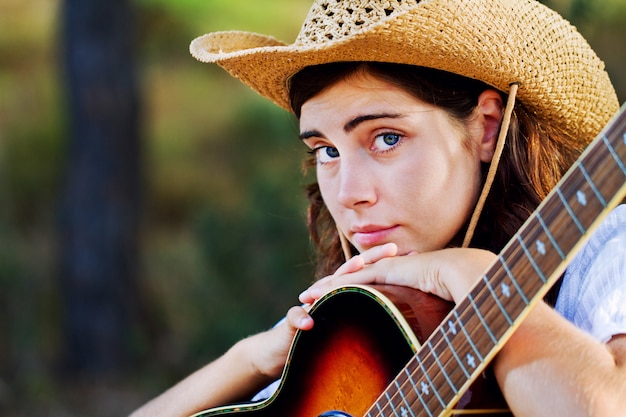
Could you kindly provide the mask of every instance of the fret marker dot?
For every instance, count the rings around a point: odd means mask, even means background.
[[[450,319],[448,322],[448,327],[450,332],[455,335],[457,334],[456,326],[454,324]]]
[[[403,406],[402,408],[401,406],[401,416],[403,417],[407,417],[409,414],[408,410]]]
[[[421,384],[421,392],[426,395],[429,395],[429,388],[427,384],[426,383],[422,381]]]
[[[506,283],[502,283],[501,285],[501,289],[502,293],[505,297],[510,298],[511,294],[510,292],[510,288]]]
[[[472,368],[476,368],[476,364],[475,359],[472,355],[468,353],[466,357],[467,362],[470,367]]]
[[[580,190],[576,192],[578,202],[582,205],[585,206],[587,205],[587,200],[585,194],[581,191]]]
[[[546,247],[544,243],[540,240],[537,240],[536,245],[537,251],[542,255],[546,255]]]

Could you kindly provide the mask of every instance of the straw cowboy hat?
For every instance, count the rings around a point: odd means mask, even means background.
[[[518,84],[517,99],[542,120],[550,121],[584,145],[594,138],[619,108],[618,100],[602,62],[575,28],[555,12],[533,0],[315,0],[295,42],[287,44],[269,36],[237,31],[211,33],[195,39],[190,46],[191,54],[200,61],[217,64],[259,93],[289,111],[289,79],[304,67],[338,61],[378,61],[430,67],[481,80],[506,93],[512,83]]]

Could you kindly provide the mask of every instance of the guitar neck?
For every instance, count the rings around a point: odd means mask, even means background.
[[[438,416],[455,404],[475,379],[482,372],[537,302],[541,300],[601,221],[626,195],[626,105],[608,126],[589,146],[577,161],[502,251],[495,262],[486,272],[464,300],[454,308],[368,412],[365,416],[390,415]]]

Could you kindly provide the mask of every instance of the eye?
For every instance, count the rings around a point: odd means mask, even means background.
[[[321,164],[327,163],[339,157],[339,152],[336,148],[329,146],[320,146],[310,150],[309,153],[315,155],[317,162]]]
[[[377,136],[376,137],[374,142],[374,146],[377,151],[385,151],[390,149],[396,146],[401,140],[402,136],[398,134],[394,133],[384,133]]]

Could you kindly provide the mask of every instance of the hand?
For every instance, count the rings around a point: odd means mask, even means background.
[[[285,365],[291,344],[297,330],[310,330],[314,325],[313,320],[308,313],[310,305],[303,306],[295,306],[289,309],[284,321],[283,321],[270,330],[250,337],[249,339],[249,350],[252,361],[252,365],[256,373],[274,380],[279,377]]]
[[[254,343],[250,345],[256,352],[253,361],[253,365],[257,373],[265,376],[278,377],[283,368],[288,355],[292,340],[297,330],[310,330],[314,325],[312,317],[307,313],[313,300],[305,301],[301,299],[305,306],[291,307],[286,316],[286,320],[267,332],[252,337]],[[396,245],[392,243],[372,248],[347,260],[333,275],[322,280],[327,280],[333,277],[352,273],[360,270],[366,265],[372,264],[386,257],[396,256],[398,250]]]
[[[361,270],[367,265],[372,264],[384,258],[396,256],[398,251],[397,245],[392,242],[387,244],[374,247],[362,253],[354,256],[341,265],[334,274],[320,279],[308,289],[301,293],[299,297],[300,301],[306,304],[311,304],[325,293],[333,288],[337,287],[342,284],[336,284],[338,278]],[[358,282],[352,282],[353,285]]]
[[[175,385],[134,412],[131,417],[168,416],[194,415],[202,410],[248,400],[257,392],[279,378],[284,367],[293,336],[297,330],[309,330],[314,324],[307,311],[307,305],[290,308],[284,321],[270,330],[243,339],[235,344],[226,352],[218,358],[199,369]]]
[[[488,251],[476,249],[462,248],[451,248],[425,253],[412,253],[402,256],[391,255],[392,251],[384,246],[372,248],[360,255],[363,259],[352,258],[338,269],[336,273],[317,282],[300,295],[300,301],[310,303],[332,289],[343,285],[364,284],[390,284],[410,287],[434,294],[444,299],[458,302],[465,297],[476,282],[495,259],[496,255]]]
[[[293,338],[297,330],[310,330],[314,325],[313,320],[308,313],[310,305],[315,299],[309,298],[304,301],[301,297],[304,306],[295,306],[289,310],[284,321],[269,331],[250,337],[247,341],[249,347],[248,349],[255,373],[265,377],[277,378],[280,374],[286,361]],[[398,250],[396,245],[392,243],[372,248],[348,260],[337,270],[333,276],[325,278],[321,281],[337,276],[343,276],[361,270],[366,265],[372,264],[386,257],[395,256]]]

